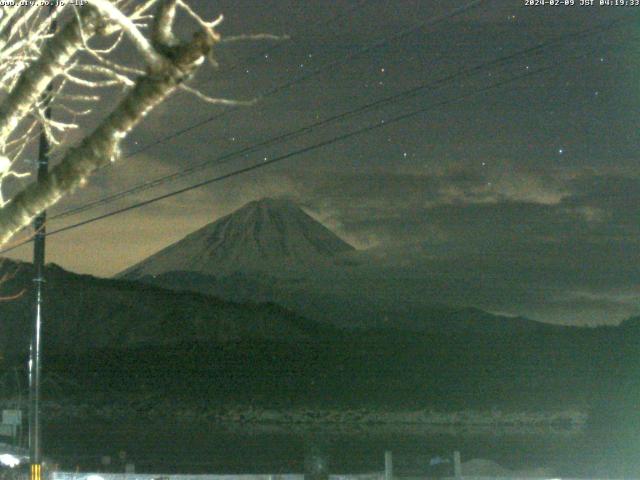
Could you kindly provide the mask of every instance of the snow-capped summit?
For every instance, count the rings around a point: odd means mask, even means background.
[[[315,220],[294,203],[283,199],[266,198],[250,202],[234,212],[188,235],[179,241],[126,270],[119,275],[128,278],[136,278],[176,271],[195,272],[210,275],[225,275],[236,272],[269,272],[277,274],[286,270],[330,263],[336,255],[354,250],[352,246],[342,240],[322,224]]]

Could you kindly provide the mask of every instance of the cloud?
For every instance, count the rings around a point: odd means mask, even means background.
[[[328,173],[320,178],[297,178],[296,182],[305,184],[305,192],[302,196],[313,208],[324,213],[324,218],[332,220],[352,235],[379,238],[382,244],[403,244],[423,241],[432,235],[439,239],[460,235],[462,230],[483,229],[488,222],[498,222],[497,227],[506,228],[515,221],[530,218],[534,221],[560,204],[569,193],[558,182],[533,173],[504,169],[452,167],[431,173],[415,172],[399,172],[379,170],[350,174]]]
[[[634,259],[640,245],[639,206],[640,178],[618,173],[598,174],[592,171],[571,171],[551,176],[543,173],[517,171],[507,165],[497,172],[460,166],[441,169],[433,173],[380,171],[343,175],[326,175],[313,186],[308,182],[307,202],[339,228],[344,238],[356,238],[355,244],[372,248],[371,254],[384,264],[389,276],[396,275],[398,282],[414,277],[414,286],[405,285],[404,293],[415,291],[415,299],[481,307],[491,310],[531,316],[538,319],[563,323],[614,323],[640,311],[638,303],[624,297],[623,292],[636,291],[640,283],[640,264]]]

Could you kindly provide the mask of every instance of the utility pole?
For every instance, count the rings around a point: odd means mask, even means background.
[[[45,229],[46,211],[42,211],[35,219],[34,224],[35,235],[34,242],[34,275],[35,305],[30,349],[29,370],[29,444],[30,466],[30,480],[42,480],[42,460],[40,406],[41,364],[41,343],[43,307],[44,300],[43,295],[46,227]],[[44,125],[40,126],[37,177],[38,184],[48,181],[49,167],[50,143],[46,135]],[[52,113],[50,105],[50,97],[54,85],[49,84],[42,100],[44,108],[44,121],[51,119]],[[52,15],[55,8],[55,2],[49,2],[48,15]],[[56,29],[55,21],[50,24],[50,32],[53,33]]]

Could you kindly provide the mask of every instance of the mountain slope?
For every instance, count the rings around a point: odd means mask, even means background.
[[[80,352],[96,348],[130,348],[145,345],[167,345],[182,342],[233,341],[244,338],[296,341],[321,335],[327,330],[275,304],[236,303],[193,292],[178,292],[131,281],[103,279],[68,272],[53,264],[46,267],[44,336],[46,348],[59,351]],[[30,332],[32,305],[30,291],[33,275],[32,265],[4,260],[0,268],[0,274],[9,273],[14,274],[0,286],[0,295],[7,296],[25,290],[19,299],[0,302],[0,349],[6,356],[26,351]]]
[[[511,317],[489,313],[476,308],[447,306],[440,304],[411,302],[408,298],[396,297],[396,302],[376,296],[385,285],[370,285],[366,288],[362,277],[333,278],[331,282],[322,278],[319,272],[314,279],[289,279],[266,275],[236,273],[224,276],[215,276],[185,271],[172,271],[138,278],[142,282],[178,291],[194,291],[236,302],[250,301],[263,302],[274,302],[296,312],[303,317],[327,324],[333,324],[343,328],[372,329],[380,328],[440,334],[479,332],[496,336],[561,330],[567,327],[545,323],[521,317]],[[321,282],[331,283],[331,289]]]
[[[239,271],[248,272],[274,271],[282,273],[284,269],[294,269],[330,264],[335,256],[354,250],[353,248],[290,201],[267,198],[249,203],[240,209],[200,229],[121,273],[120,277],[133,279],[148,275],[155,275],[169,271],[189,271],[213,275],[229,274]]]

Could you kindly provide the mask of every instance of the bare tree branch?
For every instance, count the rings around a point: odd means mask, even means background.
[[[0,211],[0,244],[7,242],[17,231],[30,224],[37,214],[55,203],[63,196],[82,184],[94,170],[117,159],[121,141],[146,115],[192,75],[202,63],[219,37],[213,30],[214,22],[197,22],[202,28],[195,33],[191,41],[176,45],[157,42],[173,41],[173,35],[168,33],[162,22],[172,21],[173,14],[169,13],[175,6],[175,0],[166,0],[160,5],[153,31],[156,54],[163,56],[161,61],[150,59],[154,63],[148,73],[138,78],[133,87],[114,110],[104,119],[100,125],[77,146],[68,151],[57,166],[53,168],[45,182],[31,184],[11,199]],[[82,41],[77,21],[72,39],[76,48]],[[61,74],[65,71],[60,67],[55,74]],[[67,46],[60,46],[66,51]],[[62,59],[68,61],[68,56]]]
[[[164,59],[155,50],[150,43],[139,30],[136,26],[134,22],[119,9],[112,4],[109,0],[89,0],[89,2],[97,8],[103,15],[119,25],[125,34],[129,36],[133,43],[139,51],[141,55],[150,68],[157,69],[161,69]]]
[[[7,98],[0,104],[0,151],[2,151],[7,140],[21,121],[38,101],[47,87],[55,77],[63,73],[65,66],[82,45],[82,37],[91,36],[96,32],[102,22],[100,14],[94,9],[85,8],[82,13],[83,17],[83,23],[82,27],[78,22],[71,21],[53,37],[46,41],[38,59],[25,70]]]

